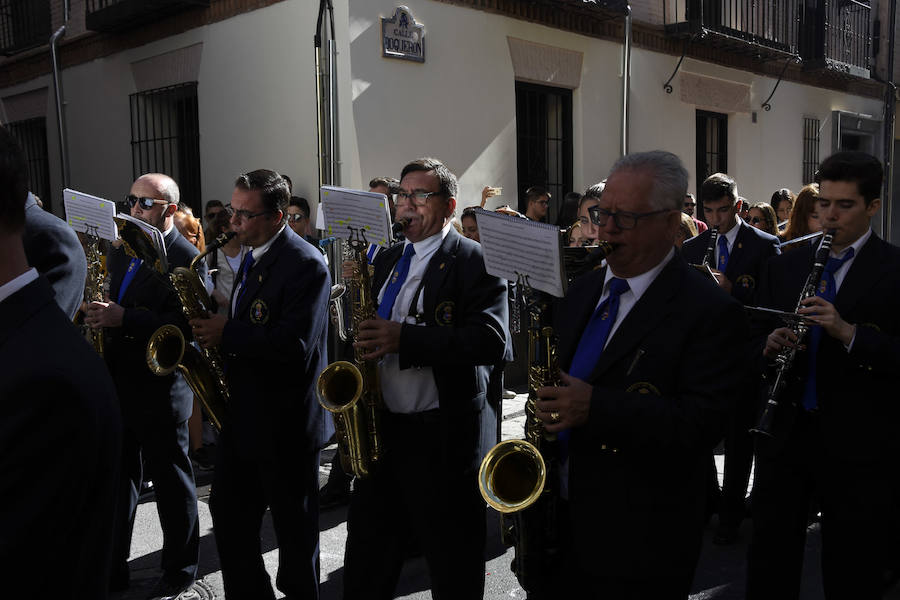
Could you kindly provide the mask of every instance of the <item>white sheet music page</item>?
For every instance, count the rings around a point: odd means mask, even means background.
[[[63,197],[67,223],[75,231],[92,235],[114,242],[117,238],[117,229],[113,218],[116,212],[116,206],[114,202],[68,188],[63,190]]]
[[[388,247],[391,239],[391,228],[389,207],[387,197],[383,194],[323,185],[320,190],[321,204],[324,215],[324,229],[328,235],[341,239],[350,239],[350,227],[363,230],[367,243]]]
[[[557,297],[565,295],[565,281],[562,270],[560,237],[557,226],[476,208],[476,216],[486,269],[489,274],[515,282],[520,275],[527,277],[527,282],[532,288],[543,291]]]

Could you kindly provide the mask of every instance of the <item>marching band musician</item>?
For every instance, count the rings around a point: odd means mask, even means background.
[[[719,286],[743,304],[753,304],[761,274],[768,259],[780,253],[777,238],[746,223],[739,216],[746,203],[738,196],[735,180],[724,172],[711,175],[701,184],[700,195],[707,224],[718,233],[710,266]],[[758,391],[755,380],[745,379],[732,421],[724,439],[725,463],[722,491],[720,496],[714,458],[710,457],[710,493],[712,497],[709,513],[718,512],[719,517],[713,543],[719,545],[729,545],[737,540],[739,527],[745,515],[745,500],[752,463],[753,445],[749,430],[752,426],[758,402]],[[682,253],[688,262],[699,265],[703,262],[713,234],[711,230],[702,233],[684,243]],[[747,377],[752,375],[747,368],[734,373],[730,377]],[[745,360],[752,355],[748,342]]]
[[[104,364],[55,301],[50,276],[29,265],[23,237],[27,226],[26,205],[28,171],[25,154],[8,130],[0,127],[0,332],[0,468],[0,566],[4,598],[23,598],[36,595],[62,600],[106,599],[109,582],[110,544],[113,532],[121,451],[122,426],[114,385]]]
[[[900,453],[900,407],[895,401],[900,363],[900,329],[895,304],[900,291],[900,249],[879,239],[869,224],[881,205],[882,167],[877,158],[861,152],[841,152],[824,159],[816,175],[820,188],[816,210],[824,230],[835,230],[829,257],[816,288],[816,295],[803,300],[799,312],[814,322],[794,363],[796,383],[786,388],[774,414],[773,437],[758,436],[753,496],[753,535],[748,556],[747,598],[798,598],[810,500],[816,498],[822,510],[822,568],[825,597],[872,599],[881,597],[897,530],[898,483],[894,473]],[[770,260],[759,296],[761,305],[793,312],[818,249],[818,240]],[[763,355],[771,359],[798,340],[791,327],[778,327],[768,335]]]
[[[231,223],[240,243],[250,248],[235,279],[229,316],[218,314],[190,321],[197,342],[204,347],[219,347],[224,357],[226,379],[230,395],[225,424],[220,435],[210,506],[226,594],[230,600],[275,598],[261,555],[260,530],[266,509],[270,508],[279,549],[279,564],[276,585],[289,599],[318,599],[319,570],[318,487],[319,452],[333,432],[331,417],[327,417],[315,397],[315,381],[327,362],[326,337],[331,280],[322,254],[285,224],[290,192],[282,175],[262,168],[237,177],[231,201]]]
[[[361,322],[357,346],[365,350],[364,360],[379,359],[380,384],[385,408],[381,419],[384,453],[368,479],[357,479],[348,514],[348,532],[344,570],[344,596],[348,599],[392,599],[410,539],[416,539],[428,563],[434,599],[481,599],[484,586],[485,505],[477,487],[477,474],[481,459],[496,440],[494,409],[485,401],[493,368],[503,358],[508,338],[506,284],[486,273],[479,244],[459,235],[450,223],[456,206],[457,180],[447,167],[435,159],[423,157],[404,166],[396,201],[397,218],[409,218],[405,241],[377,255],[371,295],[378,300],[378,319]]]
[[[579,278],[555,310],[563,386],[539,388],[538,415],[548,431],[559,435],[562,550],[558,597],[577,597],[589,589],[592,596],[605,598],[687,598],[700,551],[704,518],[708,456],[728,423],[737,381],[728,375],[740,367],[740,354],[724,350],[737,347],[747,337],[748,323],[740,305],[694,269],[674,249],[689,175],[679,159],[666,151],[629,154],[617,162],[596,205],[589,211],[601,238],[614,245],[605,267]]]
[[[199,552],[199,526],[195,485],[188,449],[188,419],[192,411],[193,395],[181,375],[156,376],[148,367],[145,355],[150,336],[163,324],[175,324],[189,334],[179,298],[167,278],[141,259],[127,256],[124,246],[112,251],[107,261],[111,280],[109,302],[92,302],[85,306],[85,323],[92,327],[106,327],[105,357],[117,389],[124,421],[122,478],[116,533],[113,543],[113,561],[110,590],[128,589],[129,583],[128,557],[130,552],[132,530],[139,493],[144,476],[142,460],[153,483],[164,537],[162,556],[162,574],[153,595],[162,598],[175,597],[192,585],[196,575]],[[151,173],[140,176],[132,185],[127,200],[132,216],[154,226],[163,233],[169,269],[188,266],[198,252],[177,230],[173,221],[179,198],[179,190],[175,181],[166,175]]]

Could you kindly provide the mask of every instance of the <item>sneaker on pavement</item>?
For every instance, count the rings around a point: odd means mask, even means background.
[[[147,598],[150,600],[199,600],[199,594],[192,589],[194,581],[178,584],[174,584],[165,580],[165,578],[160,578]]]

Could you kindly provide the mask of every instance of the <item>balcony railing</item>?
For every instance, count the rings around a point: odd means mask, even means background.
[[[854,76],[868,78],[870,74],[872,39],[871,34],[871,9],[870,2],[855,0],[818,0],[807,8],[807,20],[811,24],[804,37],[803,52],[805,67],[813,69],[820,69],[824,68]]]
[[[27,49],[39,46],[48,42],[50,35],[51,24],[49,0],[0,0],[0,54],[9,56]]]
[[[666,31],[674,35],[697,36],[707,37],[709,43],[728,47],[731,51],[772,57],[797,55],[799,51],[801,26],[804,13],[802,0],[664,0],[664,16]]]
[[[95,31],[120,31],[194,7],[206,7],[210,6],[210,0],[86,0],[85,21],[87,29]]]

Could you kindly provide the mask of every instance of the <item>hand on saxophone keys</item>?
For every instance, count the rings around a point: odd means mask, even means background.
[[[216,347],[221,343],[224,327],[228,320],[226,316],[217,314],[213,314],[207,318],[196,318],[189,321],[194,338],[201,347],[206,348]]]
[[[399,343],[403,324],[393,321],[386,320],[380,318],[362,321],[359,325],[359,333],[353,347],[365,351],[362,357],[365,360],[377,359],[386,354],[399,352]]]
[[[113,327],[121,327],[124,313],[124,308],[113,302],[104,302],[94,301],[82,304],[82,309],[84,316],[84,323],[92,328]]]
[[[536,416],[544,422],[544,426],[547,432],[553,433],[566,429],[583,425],[587,422],[590,410],[591,398],[594,389],[588,382],[572,377],[561,370],[560,375],[563,386],[557,387],[544,386],[537,390],[538,399],[536,403]]]

